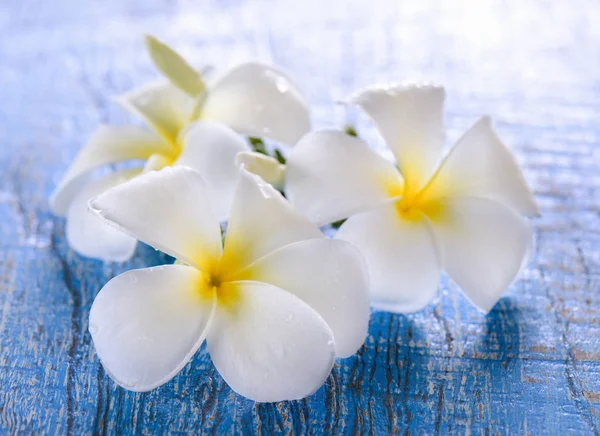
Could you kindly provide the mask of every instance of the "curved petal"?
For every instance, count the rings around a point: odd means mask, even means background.
[[[360,106],[373,120],[395,155],[400,170],[409,190],[414,193],[426,183],[441,157],[444,144],[443,107],[445,93],[442,87],[426,84],[403,84],[374,87],[363,90],[350,97],[349,102]]]
[[[155,153],[168,154],[172,152],[169,147],[155,135],[146,129],[136,126],[100,126],[93,134],[86,146],[80,151],[50,198],[50,205],[55,215],[64,216],[67,212],[70,203],[81,187],[89,178],[90,171],[101,166],[128,160],[145,160]]]
[[[483,117],[459,140],[442,164],[430,184],[427,195],[431,197],[447,197],[458,196],[481,197],[495,200],[515,209],[525,216],[532,216],[539,215],[538,207],[514,156],[497,135],[493,128],[489,117]]]
[[[192,97],[196,97],[205,90],[205,85],[199,73],[186,62],[186,60],[166,44],[151,35],[145,35],[145,41],[146,47],[154,64],[164,76],[168,78],[173,85],[185,92]]]
[[[285,165],[280,164],[278,160],[270,156],[257,152],[245,151],[247,152],[240,152],[236,157],[236,162],[238,165],[243,164],[246,169],[252,173],[260,176],[263,180],[279,190],[283,188],[285,175]]]
[[[225,123],[237,131],[252,136],[268,137],[276,141],[291,145],[295,144],[310,128],[310,122],[307,104],[301,93],[289,77],[274,67],[254,62],[243,64],[229,71],[209,89],[201,117]]]
[[[287,161],[286,174],[286,194],[293,205],[313,222],[320,225],[335,221],[372,208],[384,202],[392,196],[400,195],[402,191],[402,180],[398,171],[393,165],[368,147],[365,142],[340,131],[329,130],[309,133],[293,148]]]
[[[236,163],[236,156],[239,152],[249,150],[248,144],[241,136],[225,125],[210,121],[197,121],[187,127],[181,137],[183,150],[174,165],[187,166],[198,171],[206,183],[208,196],[211,203],[212,209],[219,220],[225,220],[229,215],[233,198],[239,175],[239,167]]]
[[[296,296],[268,284],[249,282],[234,282],[223,285],[240,294],[240,301],[234,313],[218,310],[207,340],[208,350],[218,371],[235,392],[256,402],[270,402],[300,399],[312,394],[324,383],[332,368],[335,357],[335,344],[331,330],[318,313]]]
[[[195,104],[194,99],[170,83],[161,81],[144,86],[117,97],[115,100],[125,108],[142,119],[171,146],[173,150],[177,150],[177,138],[180,131],[189,120],[191,114]]]
[[[119,385],[132,391],[148,391],[169,381],[184,367],[203,342],[210,327],[216,306],[213,299],[203,299],[197,292],[197,284],[201,279],[201,273],[190,266],[168,265],[129,271],[112,279],[101,289],[92,306],[89,319],[89,329],[98,355],[109,376]]]
[[[339,240],[323,239],[312,239],[291,244],[281,248],[263,257],[241,273],[236,279],[267,283],[287,291],[297,296],[319,313],[329,326],[334,334],[337,357],[348,357],[355,353],[363,344],[367,335],[370,314],[368,276],[366,265],[359,251],[347,242]]]
[[[124,262],[132,256],[135,250],[137,241],[121,231],[101,221],[89,211],[88,203],[92,198],[116,185],[123,183],[141,172],[140,169],[122,171],[87,183],[78,193],[70,204],[67,216],[66,235],[70,247],[83,256],[100,259],[106,261]]]
[[[368,267],[371,285],[372,306],[386,311],[403,313],[416,311],[425,307],[437,294],[441,268],[435,241],[426,218],[410,220],[399,217],[394,204],[388,204],[371,211],[351,217],[339,229],[336,238],[348,241],[358,248],[365,258]]]
[[[488,312],[515,279],[520,270],[524,260],[530,250],[532,235],[529,223],[514,211],[493,200],[477,198],[460,198],[446,201],[446,220],[436,220],[434,226],[443,254],[444,268],[452,278],[462,289],[471,302],[483,312]]]
[[[225,243],[222,262],[226,270],[233,274],[261,257],[278,248],[301,240],[324,237],[320,231],[303,216],[293,209],[289,202],[276,190],[258,176],[250,173],[242,168],[232,207]]]
[[[198,172],[186,167],[167,167],[162,170],[149,172],[105,192],[90,202],[91,209],[98,217],[142,241],[183,261],[187,264],[201,267],[212,267],[221,253],[221,238],[219,222],[210,211],[209,203],[206,194],[205,184]]]

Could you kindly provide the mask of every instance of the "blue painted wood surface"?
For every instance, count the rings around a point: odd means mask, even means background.
[[[600,5],[596,0],[566,1],[500,0],[485,2],[398,1],[354,2],[308,0],[279,2],[130,0],[78,1],[2,0],[0,10],[0,434],[163,434],[170,432],[435,434],[456,433],[493,434],[599,434],[600,410]],[[429,79],[446,85],[448,93],[446,116],[450,143],[481,114],[492,114],[502,137],[516,152],[535,191],[544,216],[536,221],[536,251],[525,273],[487,317],[477,313],[451,283],[443,281],[439,300],[421,312],[405,316],[374,312],[367,342],[356,356],[339,362],[324,387],[307,400],[276,404],[256,404],[232,394],[202,349],[174,380],[147,394],[133,394],[115,386],[97,362],[87,329],[88,313],[95,294],[110,277],[131,268],[163,263],[167,257],[143,245],[126,265],[108,264],[78,257],[65,244],[64,221],[51,216],[46,199],[72,159],[98,123],[131,123],[130,117],[110,103],[109,97],[157,77],[143,49],[142,33],[153,32],[199,63],[222,65],[256,57],[283,66],[303,86],[313,106],[315,126],[337,126],[356,121],[362,135],[376,140],[364,119],[331,102],[362,86],[381,80]]]

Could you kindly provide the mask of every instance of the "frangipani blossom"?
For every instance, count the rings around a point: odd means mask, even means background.
[[[67,238],[71,247],[83,255],[107,260],[124,261],[132,255],[136,244],[135,240],[105,225],[87,213],[87,204],[90,198],[145,171],[156,170],[172,165],[186,165],[199,170],[207,182],[210,198],[219,219],[226,219],[239,171],[235,159],[238,152],[251,152],[251,148],[239,134],[260,135],[285,144],[294,144],[310,127],[307,105],[301,94],[286,75],[271,66],[250,62],[233,68],[212,84],[205,84],[200,74],[183,64],[168,78],[172,81],[156,83],[128,93],[116,99],[120,104],[147,122],[152,131],[136,126],[101,126],[80,152],[53,194],[50,201],[51,208],[56,215],[67,217]],[[124,161],[141,161],[139,167],[114,173],[103,178],[93,178],[95,169]],[[191,96],[188,92],[201,90],[201,95]],[[158,55],[175,54],[168,49]],[[159,56],[151,50],[152,57]]]
[[[524,217],[538,214],[537,206],[513,155],[494,132],[489,118],[483,117],[462,137],[446,156],[442,156],[444,137],[442,116],[444,88],[427,85],[401,85],[366,89],[350,98],[350,103],[357,104],[372,118],[396,158],[397,167],[370,149],[365,142],[338,131],[322,131],[308,134],[294,147],[287,161],[286,194],[297,209],[319,225],[346,218],[335,238],[349,241],[363,252],[369,268],[373,306],[387,311],[406,312],[420,310],[436,296],[442,269],[459,285],[473,304],[486,313],[490,310],[517,275],[528,256],[532,239],[530,225]]]
[[[317,390],[328,376],[335,358],[353,355],[366,339],[369,317],[368,288],[366,266],[359,252],[347,242],[325,238],[316,227],[294,210],[281,194],[259,177],[243,170],[237,186],[223,247],[218,217],[212,214],[207,185],[197,171],[184,167],[173,167],[141,175],[102,194],[90,203],[91,210],[103,220],[140,240],[177,258],[181,263],[131,271],[117,276],[106,284],[95,299],[90,312],[89,327],[98,355],[108,374],[122,387],[136,391],[147,391],[165,383],[180,371],[206,339],[208,351],[216,368],[234,391],[255,401],[268,402],[303,398]]]

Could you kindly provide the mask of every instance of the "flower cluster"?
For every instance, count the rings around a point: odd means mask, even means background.
[[[426,84],[404,84],[370,88],[356,93],[345,103],[359,106],[374,122],[396,158],[393,163],[376,153],[352,130],[310,131],[307,102],[288,76],[270,65],[244,63],[211,82],[207,70],[197,71],[172,49],[151,36],[145,38],[150,57],[167,79],[119,97],[118,102],[144,120],[151,129],[134,126],[101,126],[81,151],[50,199],[54,213],[67,217],[67,237],[71,247],[82,255],[116,261],[128,260],[140,240],[176,258],[175,264],[130,271],[113,278],[100,291],[90,311],[89,328],[99,357],[108,374],[123,388],[144,392],[167,382],[184,367],[205,340],[215,367],[234,391],[253,400],[268,402],[304,398],[317,390],[328,376],[336,358],[351,356],[361,347],[367,335],[371,307],[401,313],[423,309],[437,295],[441,270],[445,270],[477,308],[488,313],[519,273],[531,252],[531,227],[525,217],[538,215],[537,205],[510,150],[498,138],[488,117],[482,118],[444,155],[443,88]],[[97,169],[122,161],[141,163],[98,176]],[[261,137],[292,148],[288,153],[267,151]],[[343,221],[333,239],[326,238],[318,227]]]
[[[245,63],[226,72],[212,83],[205,83],[204,74],[193,69],[176,53],[152,37],[147,37],[146,41],[151,55],[168,80],[148,85],[116,98],[117,102],[147,123],[150,129],[137,126],[101,126],[78,155],[50,199],[51,208],[55,214],[67,217],[67,236],[70,246],[81,255],[114,261],[124,261],[130,258],[135,248],[135,240],[103,224],[87,213],[87,204],[90,199],[110,188],[146,172],[172,166],[184,165],[198,170],[206,181],[212,207],[220,220],[226,219],[238,176],[237,154],[244,151],[248,167],[272,172],[271,167],[277,168],[277,162],[272,159],[265,165],[253,164],[254,160],[264,161],[265,157],[256,154],[240,134],[264,136],[284,144],[295,144],[310,128],[307,104],[299,91],[284,73],[271,66],[258,63]],[[141,162],[137,166],[95,179],[95,170],[107,165],[127,161]]]

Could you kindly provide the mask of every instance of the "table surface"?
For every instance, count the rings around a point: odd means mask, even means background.
[[[378,2],[264,1],[214,0],[199,2],[173,0],[89,1],[3,0],[0,7],[0,433],[74,434],[195,432],[400,433],[410,434],[465,433],[485,434],[600,433],[600,5],[596,0],[566,1],[497,0],[488,2],[384,1]],[[351,121],[369,138],[372,132],[363,118],[331,102],[373,82],[424,78],[447,86],[446,120],[449,144],[483,113],[493,116],[500,135],[514,149],[539,202],[543,216],[534,221],[536,249],[528,269],[487,317],[475,311],[451,281],[443,280],[439,299],[421,312],[404,316],[373,312],[367,342],[356,356],[339,361],[323,387],[307,400],[259,405],[235,395],[215,370],[204,347],[173,381],[149,393],[132,393],[115,386],[98,362],[87,328],[89,310],[96,293],[108,279],[127,269],[163,263],[169,259],[141,243],[133,259],[122,265],[81,258],[66,246],[63,220],[52,216],[46,199],[81,146],[99,123],[127,123],[133,120],[110,101],[110,97],[157,77],[142,45],[146,31],[163,38],[195,62],[221,66],[256,58],[279,64],[297,80],[312,104],[315,127],[335,127]]]

